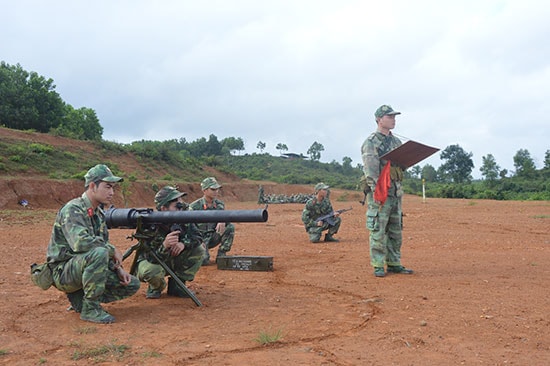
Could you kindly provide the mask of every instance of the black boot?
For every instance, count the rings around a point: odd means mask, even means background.
[[[327,233],[325,236],[325,237],[324,241],[327,242],[339,242],[339,240],[335,238],[330,234]]]
[[[181,288],[180,287],[174,279],[170,277],[168,281],[168,285],[167,294],[171,296],[179,297],[184,298],[190,298],[190,296]],[[182,281],[184,284],[185,286],[185,281]]]
[[[73,310],[78,313],[81,313],[82,310],[84,293],[83,289],[80,289],[76,291],[71,293],[67,293],[67,297],[71,305],[70,306],[67,310]]]

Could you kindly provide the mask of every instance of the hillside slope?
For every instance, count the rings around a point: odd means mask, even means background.
[[[152,207],[156,188],[166,185],[176,185],[179,189],[188,193],[186,200],[191,201],[201,196],[200,181],[206,176],[215,176],[223,186],[222,194],[225,201],[256,201],[258,197],[258,188],[261,183],[266,194],[286,194],[311,193],[312,187],[305,185],[285,185],[268,182],[249,181],[230,174],[223,173],[207,166],[202,166],[198,175],[194,174],[191,179],[183,180],[179,179],[163,180],[165,176],[190,176],[185,167],[144,164],[131,153],[107,154],[94,143],[60,137],[39,133],[0,128],[0,143],[6,151],[11,151],[23,145],[38,144],[51,147],[57,151],[67,152],[72,156],[79,169],[84,172],[95,164],[102,163],[117,167],[117,173],[124,177],[132,176],[136,177],[136,181],[127,180],[123,187],[119,185],[114,203],[116,207]],[[5,169],[10,156],[3,156],[0,162],[0,170],[2,174],[0,181],[0,209],[13,209],[20,208],[19,201],[28,200],[30,208],[57,208],[69,199],[81,195],[84,189],[82,179],[58,179],[64,175],[62,166],[55,167],[59,171],[47,173],[42,172],[31,163],[27,163],[27,169]],[[346,194],[343,190],[333,190],[333,197]],[[358,192],[354,192],[358,201],[360,198]]]

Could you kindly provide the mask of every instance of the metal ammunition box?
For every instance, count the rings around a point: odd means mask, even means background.
[[[225,270],[255,271],[273,271],[273,257],[269,256],[226,256],[224,257],[219,257],[216,261],[218,269]]]

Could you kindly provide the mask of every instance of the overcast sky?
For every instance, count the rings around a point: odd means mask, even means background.
[[[322,143],[321,161],[328,162],[350,156],[353,166],[361,162],[360,145],[375,130],[374,111],[384,103],[403,113],[397,117],[396,135],[442,149],[457,144],[474,157],[473,177],[479,177],[482,157],[492,153],[500,167],[514,171],[513,157],[519,149],[528,149],[538,168],[542,168],[546,151],[550,149],[550,2],[530,0],[395,1],[299,0],[143,1],[31,1],[3,1],[0,13],[0,60],[52,79],[62,99],[76,108],[85,107],[94,109],[104,129],[103,139],[124,143],[140,140],[195,139],[215,134],[218,138],[242,137],[247,153],[257,152],[258,140],[267,143],[267,152],[277,156],[276,143],[286,143],[290,152],[305,154],[314,141]],[[438,168],[440,152],[424,161]]]

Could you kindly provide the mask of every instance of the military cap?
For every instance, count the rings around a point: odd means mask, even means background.
[[[380,118],[384,116],[385,115],[397,115],[402,113],[400,112],[394,111],[392,107],[388,105],[382,105],[377,109],[375,113],[375,117]]]
[[[97,182],[101,181],[110,182],[118,182],[123,181],[123,178],[115,176],[107,166],[103,164],[99,164],[89,169],[85,176],[85,187],[88,187],[91,182]]]
[[[221,188],[221,186],[214,177],[206,177],[201,183],[201,189],[204,190],[211,188],[216,189]]]
[[[161,207],[166,205],[171,201],[183,196],[187,194],[186,192],[182,192],[178,191],[175,187],[169,186],[165,186],[155,194],[155,202],[157,210],[160,210]]]
[[[329,186],[321,182],[317,184],[316,184],[314,188],[315,192],[317,192],[321,190],[326,190],[330,188]]]

